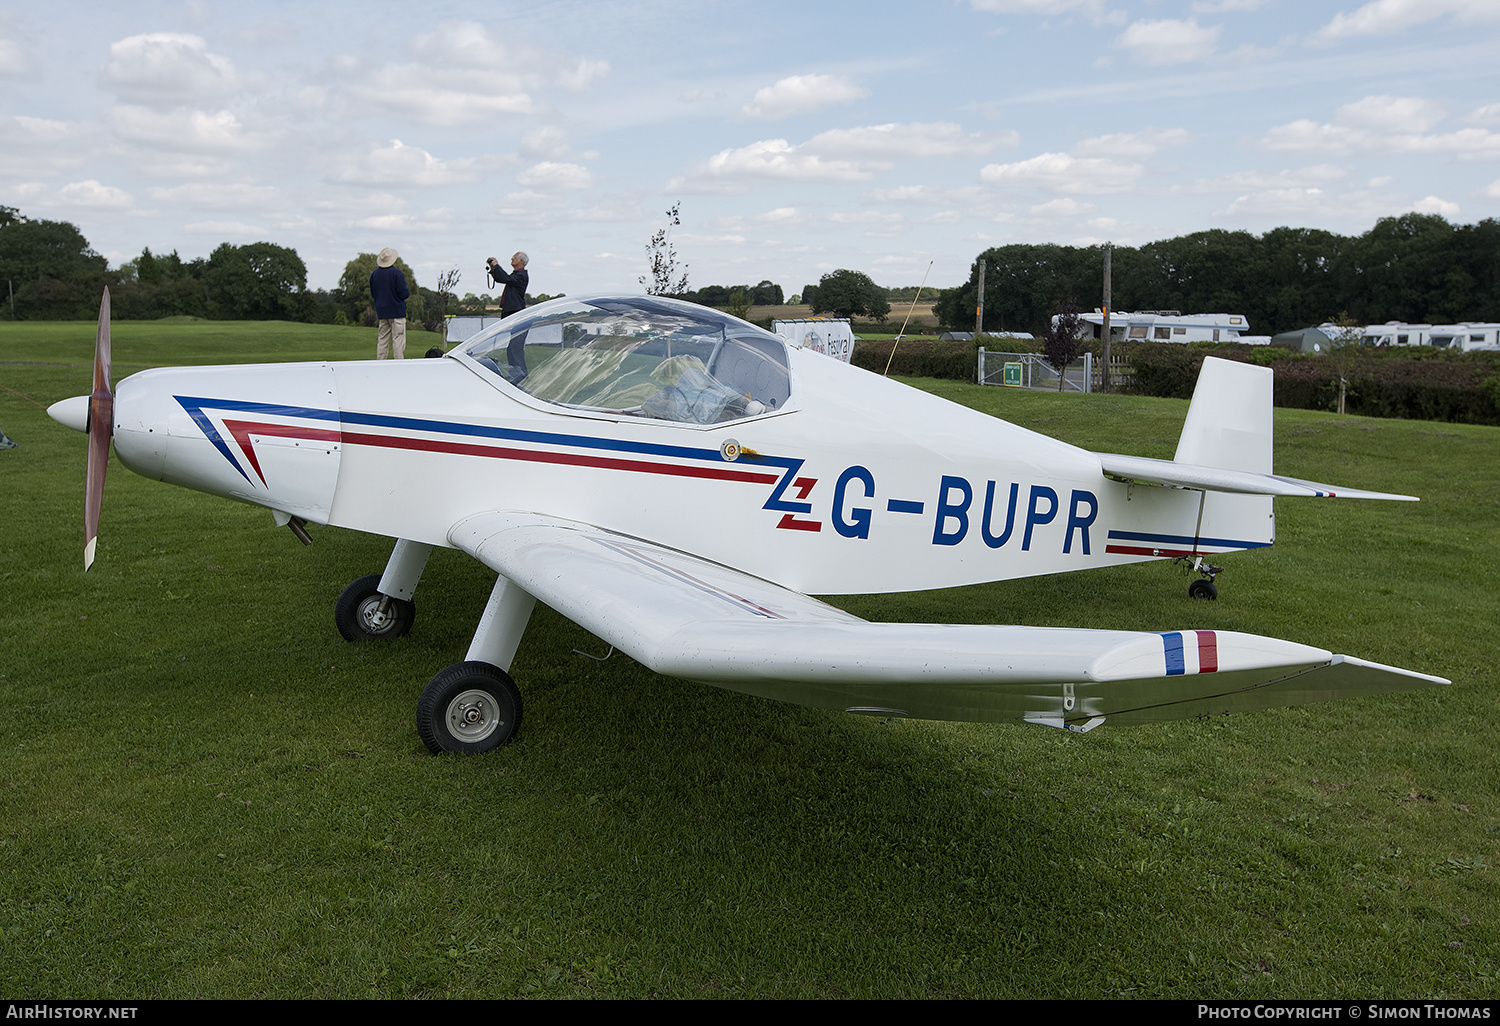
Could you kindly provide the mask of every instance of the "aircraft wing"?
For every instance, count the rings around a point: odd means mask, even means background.
[[[1352,489],[1287,477],[1181,463],[1175,461],[1111,454],[1097,454],[1106,475],[1120,480],[1204,490],[1277,496],[1324,497],[1419,501],[1415,496]]]
[[[657,672],[793,703],[851,712],[968,721],[1029,721],[1087,731],[1102,722],[1139,723],[1293,705],[1450,683],[1440,678],[1359,660],[1300,644],[1236,632],[1189,630],[1158,633],[1034,627],[867,622],[800,593],[670,548],[580,524],[528,513],[492,512],[469,517],[452,527],[448,540],[592,633]]]

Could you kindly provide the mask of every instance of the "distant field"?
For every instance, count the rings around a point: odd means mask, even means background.
[[[814,316],[807,305],[784,305],[780,306],[756,306],[751,308],[749,315],[751,320],[759,320],[768,317],[775,319],[788,319],[809,318]],[[915,305],[911,319],[912,325],[921,325],[931,328],[938,324],[937,316],[933,312],[933,304],[925,301]],[[909,309],[913,309],[910,303],[893,303],[887,322],[893,332],[899,328]]]
[[[1452,677],[1453,687],[1230,718],[1069,734],[1047,728],[882,720],[788,706],[654,675],[604,646],[555,612],[539,606],[512,669],[526,698],[524,727],[513,745],[479,759],[429,757],[412,725],[416,697],[433,672],[463,657],[494,576],[454,550],[433,555],[410,636],[388,646],[348,646],[332,628],[331,605],[347,581],[382,568],[390,541],[318,527],[305,549],[264,510],[181,490],[110,468],[96,568],[81,573],[84,438],[47,419],[44,405],[88,390],[92,324],[0,324],[0,426],[20,447],[0,451],[0,582],[0,990],[10,999],[505,997],[1078,998],[1493,998],[1500,990],[1500,709],[1494,637],[1500,618],[1500,429],[1276,410],[1279,473],[1422,497],[1420,504],[1278,499],[1277,546],[1225,557],[1218,603],[1190,602],[1183,572],[1163,562],[938,592],[833,600],[867,619],[1250,631]],[[1179,400],[1027,392],[918,379],[911,384],[1089,448],[1170,458],[1187,405]],[[374,330],[296,324],[116,324],[116,366],[373,356]]]

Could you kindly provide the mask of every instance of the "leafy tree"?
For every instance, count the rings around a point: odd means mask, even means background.
[[[5,221],[0,226],[0,277],[19,283],[46,277],[62,280],[103,274],[107,269],[107,260],[91,248],[88,242],[76,226],[70,223],[27,219],[12,208],[0,208]]]
[[[679,267],[676,251],[670,240],[671,229],[680,225],[679,203],[675,203],[667,212],[669,220],[667,227],[654,233],[646,247],[650,260],[650,275],[638,279],[649,295],[679,296],[689,292],[687,268],[685,262]]]
[[[1081,353],[1085,343],[1078,337],[1083,325],[1074,302],[1070,298],[1059,305],[1057,318],[1050,322],[1042,334],[1043,352],[1047,361],[1059,374],[1059,391],[1063,391],[1066,369]]]
[[[373,305],[369,284],[370,277],[377,266],[377,255],[372,253],[360,253],[346,264],[335,291],[351,321],[358,322]],[[394,264],[405,276],[411,296],[407,301],[408,320],[420,320],[425,306],[414,273],[404,260],[398,257]],[[479,300],[481,311],[484,300]]]
[[[97,312],[100,293],[107,282],[108,261],[91,248],[77,227],[70,223],[28,219],[15,208],[0,207],[0,281],[5,281],[14,292],[15,315],[20,318],[69,319],[91,317],[90,308]]]
[[[890,306],[883,289],[877,285],[864,273],[846,269],[839,269],[823,275],[809,304],[814,314],[830,312],[837,316],[851,318],[860,314],[883,322],[889,314]],[[804,297],[808,290],[804,288]]]
[[[259,242],[242,247],[223,243],[211,253],[203,278],[208,295],[210,316],[223,319],[296,319],[305,311],[306,267],[295,250],[266,242]]]
[[[724,308],[729,315],[743,319],[747,318],[753,300],[744,287],[739,287],[732,292]]]
[[[784,301],[783,289],[778,285],[768,280],[763,280],[754,287],[751,296],[752,305],[783,305]]]

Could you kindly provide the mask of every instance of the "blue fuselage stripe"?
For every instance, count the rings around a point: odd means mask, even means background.
[[[1107,533],[1109,539],[1127,540],[1189,546],[1196,544],[1220,547],[1244,549],[1270,546],[1271,542],[1264,542],[1211,538],[1195,538],[1190,536],[1111,530]]]

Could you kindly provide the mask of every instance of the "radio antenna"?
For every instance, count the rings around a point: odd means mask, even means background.
[[[903,323],[901,330],[893,344],[883,376],[887,376],[897,347],[901,338],[904,334],[911,317],[931,269],[933,261],[930,261],[921,283]]]

